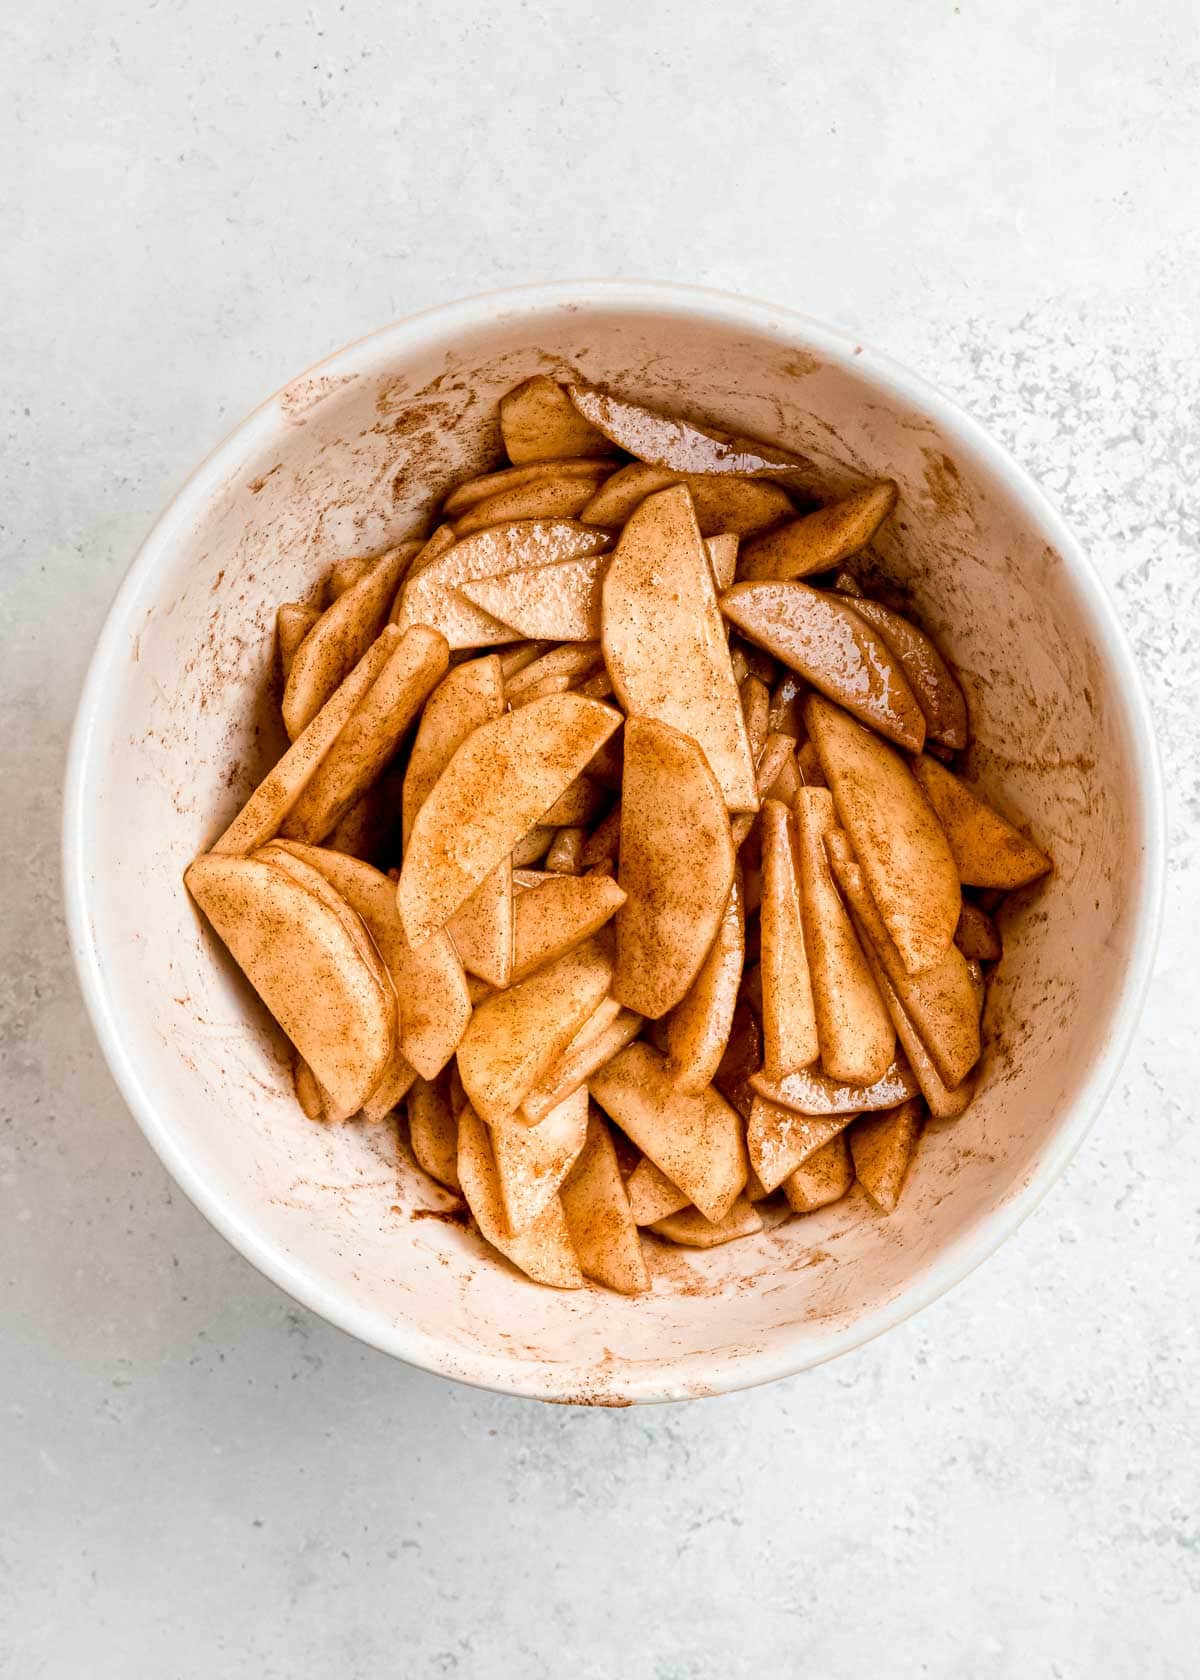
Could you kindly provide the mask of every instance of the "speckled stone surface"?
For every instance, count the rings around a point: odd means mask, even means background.
[[[1200,1649],[1200,1144],[1196,1092],[1200,1063],[1200,311],[1200,29],[1191,0],[794,5],[634,4],[247,5],[43,0],[0,21],[0,552],[2,556],[0,1038],[0,1668],[5,1680],[420,1675],[688,1679],[758,1675],[972,1677],[1192,1676]],[[77,687],[112,593],[146,527],[193,463],[263,395],[337,344],[405,311],[494,285],[575,274],[648,275],[709,283],[794,304],[884,347],[954,392],[1037,473],[1089,545],[1135,641],[1155,707],[1169,783],[1172,855],[1165,934],[1147,1013],[1122,1077],[1077,1162],[1013,1241],[951,1296],[875,1345],[804,1378],[728,1399],[626,1414],[549,1408],[455,1388],[366,1351],[296,1307],[231,1251],[172,1187],[118,1098],[84,1018],[64,940],[58,873],[59,778]]]

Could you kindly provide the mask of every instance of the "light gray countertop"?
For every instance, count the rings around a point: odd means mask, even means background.
[[[1200,27],[1192,0],[919,0],[809,5],[464,3],[43,0],[0,21],[0,554],[2,568],[0,1111],[0,1676],[252,1680],[442,1674],[682,1680],[802,1672],[827,1680],[867,1677],[1192,1676],[1200,1647],[1200,1126],[1200,308]],[[949,1297],[874,1345],[804,1378],[712,1402],[622,1413],[550,1408],[456,1388],[372,1354],[294,1305],[231,1251],[173,1187],[118,1098],[86,1023],[65,946],[58,868],[59,788],[68,729],[90,646],[137,543],[184,473],[260,398],[330,348],[397,315],[456,295],[529,279],[613,274],[689,279],[793,304],[885,348],[958,396],[1035,471],[1088,544],[1138,648],[1166,759],[1172,854],[1164,941],[1141,1033],[1091,1139],[1047,1201],[1000,1253]]]

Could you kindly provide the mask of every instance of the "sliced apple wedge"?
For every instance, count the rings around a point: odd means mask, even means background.
[[[549,826],[577,826],[589,824],[595,818],[606,803],[606,795],[598,783],[584,773],[572,783],[545,814],[543,820]]]
[[[549,476],[593,481],[615,469],[615,461],[574,457],[531,461],[522,465],[505,468],[468,480],[457,486],[445,497],[442,506],[443,519],[454,520],[484,501],[501,493],[522,489]]]
[[[335,562],[329,573],[326,584],[326,593],[330,604],[362,578],[371,565],[371,560],[361,557],[343,557]],[[411,548],[409,557],[418,552],[422,544],[418,543]]]
[[[739,582],[721,598],[721,612],[741,633],[802,675],[815,687],[886,738],[913,752],[919,752],[924,742],[925,718],[899,663],[878,634],[858,616],[847,601],[796,582]]]
[[[579,515],[585,525],[614,529],[624,526],[647,497],[672,487],[686,487],[690,492],[700,533],[707,539],[730,535],[740,539],[770,528],[793,516],[796,509],[787,494],[779,486],[746,478],[706,477],[677,473],[635,462],[621,469],[604,481]]]
[[[930,637],[907,619],[878,602],[862,598],[851,598],[847,603],[855,613],[874,629],[898,661],[925,717],[927,738],[954,749],[966,748],[969,736],[969,722],[965,697],[957,680],[939,649]]]
[[[1007,820],[983,800],[973,789],[934,759],[924,756],[914,762],[913,770],[932,807],[945,834],[961,884],[1010,890],[1026,885],[1052,869],[1051,860]]]
[[[465,970],[497,988],[507,987],[513,976],[514,944],[514,906],[511,856],[504,856],[451,917],[446,927]]]
[[[562,385],[546,375],[535,375],[500,398],[500,426],[506,452],[514,465],[558,459],[562,457],[605,458],[616,454],[614,446],[604,434],[594,427],[571,401]]]
[[[459,593],[486,613],[526,637],[549,638],[559,642],[594,642],[600,635],[602,582],[611,557],[605,553],[509,573],[462,584]]]
[[[548,472],[521,486],[505,488],[478,502],[455,520],[455,533],[459,539],[489,526],[515,520],[559,518],[576,519],[607,475],[607,469],[602,465],[588,477]]]
[[[821,1052],[803,923],[790,813],[785,805],[769,798],[762,808],[762,899],[760,912],[762,984],[762,1021],[765,1073],[774,1080],[815,1061]]]
[[[484,1239],[534,1281],[560,1288],[582,1288],[583,1277],[569,1236],[561,1203],[555,1194],[534,1221],[515,1236],[508,1227],[489,1131],[469,1104],[459,1114],[457,1168],[463,1194]]]
[[[408,1095],[407,1105],[410,1145],[419,1166],[438,1182],[452,1191],[462,1191],[457,1169],[458,1123],[451,1106],[445,1077],[433,1082],[417,1078]]]
[[[670,1062],[646,1043],[633,1043],[591,1077],[589,1088],[598,1103],[638,1148],[684,1191],[707,1218],[718,1222],[729,1210],[746,1181],[747,1161],[740,1117],[712,1087],[696,1095],[679,1092],[673,1084]]]
[[[691,1205],[689,1197],[668,1179],[648,1157],[643,1156],[628,1179],[627,1188],[632,1217],[639,1227],[649,1226]]]
[[[605,577],[603,588],[602,641],[605,665],[627,713],[668,723],[700,744],[731,811],[757,809],[757,790],[746,725],[708,562],[687,489],[676,487],[646,499],[626,524]]]
[[[871,894],[908,971],[914,974],[938,961],[951,943],[961,910],[961,893],[953,856],[932,809],[904,760],[877,736],[815,694],[805,702],[805,721],[833,796],[839,819],[848,833]]]
[[[756,766],[768,738],[769,728],[770,694],[767,685],[758,678],[748,674],[739,685],[739,694],[742,706],[750,752]]]
[[[966,958],[987,962],[997,962],[1003,954],[1003,947],[999,932],[993,919],[980,906],[964,901],[954,940]]]
[[[408,569],[407,577],[414,577],[454,547],[457,540],[453,525],[449,523],[442,523],[436,527],[414,557]],[[396,622],[402,609],[403,599],[403,588],[396,594],[389,617],[391,622]]]
[[[835,567],[845,558],[866,546],[895,505],[898,487],[890,480],[871,485],[754,540],[743,549],[738,570],[744,580],[774,580],[797,579]]]
[[[724,1055],[730,1035],[742,977],[745,943],[745,932],[741,872],[735,867],[733,882],[717,934],[693,984],[668,1019],[667,1046],[677,1089],[696,1094],[712,1082]]]
[[[463,585],[480,579],[535,568],[598,553],[611,543],[609,534],[567,519],[518,521],[491,526],[464,538],[408,579],[395,621],[402,629],[419,622],[442,631],[453,650],[511,642],[520,634],[470,603],[460,591]]]
[[[586,673],[598,667],[602,660],[602,651],[598,641],[550,648],[527,665],[505,677],[505,699],[514,708],[540,696],[535,693],[547,680],[562,683],[557,692],[566,692]]]
[[[402,845],[407,848],[417,813],[457,749],[477,727],[501,717],[504,709],[504,683],[499,656],[492,654],[456,666],[446,674],[428,698],[409,755],[404,778],[402,802]]]
[[[825,848],[825,835],[837,826],[832,796],[827,789],[803,788],[796,799],[794,814],[800,868],[802,913],[823,1071],[833,1079],[866,1086],[885,1074],[895,1055],[895,1034],[885,1005],[833,879]]]
[[[444,924],[492,869],[501,862],[582,770],[601,744],[621,725],[621,714],[601,703],[567,694],[540,699],[477,728],[457,749],[415,817],[398,885],[400,908],[410,939],[418,944]]]
[[[543,861],[550,846],[553,842],[557,831],[548,825],[535,825],[518,841],[511,854],[514,870],[526,868]]]
[[[611,959],[595,937],[539,969],[521,984],[493,995],[476,1008],[458,1048],[457,1063],[466,1094],[480,1115],[491,1124],[517,1118],[521,1102],[554,1065],[577,1032],[607,994],[612,974]]]
[[[267,1007],[307,1064],[340,1115],[353,1114],[377,1086],[394,1048],[395,999],[379,980],[341,916],[281,869],[254,859],[209,854],[196,860],[184,875],[187,887]]]
[[[389,1119],[395,1110],[406,1098],[417,1077],[415,1070],[399,1052],[395,1051],[381,1080],[362,1105],[361,1115],[364,1121],[377,1123]]]
[[[705,546],[717,595],[724,593],[734,583],[739,546],[739,536],[734,532],[725,532],[705,538]]]
[[[301,1055],[295,1053],[293,1060],[293,1089],[298,1103],[307,1118],[314,1121],[321,1121],[326,1117],[323,1095],[314,1074]]]
[[[544,858],[544,867],[547,872],[579,877],[583,871],[583,852],[586,839],[586,830],[581,826],[566,826],[558,829]]]
[[[976,1094],[979,1068],[973,1069],[953,1090],[942,1080],[898,994],[888,977],[879,958],[867,942],[866,950],[878,988],[920,1091],[933,1118],[943,1120],[957,1119],[965,1112]]]
[[[321,842],[370,787],[395,754],[401,740],[425,700],[447,669],[449,652],[444,636],[420,624],[406,629],[377,678],[355,708],[279,827],[282,835],[311,843]]]
[[[628,1007],[655,1020],[679,1002],[694,981],[717,932],[733,880],[734,855],[727,814],[717,781],[696,741],[659,721],[635,716],[626,722],[618,883],[627,896],[616,917],[617,961],[612,994]]]
[[[784,734],[799,742],[805,734],[801,713],[802,700],[809,690],[809,685],[794,672],[785,672],[776,682],[771,691],[768,718],[768,734]]]
[[[864,1117],[850,1131],[849,1142],[857,1179],[876,1206],[885,1214],[894,1211],[913,1160],[923,1127],[923,1105],[919,1097],[907,1101],[892,1110]]]
[[[321,617],[320,609],[305,603],[289,602],[278,607],[276,619],[276,633],[282,678],[286,684],[296,652],[304,639]]]
[[[588,1093],[582,1086],[533,1126],[511,1122],[498,1122],[491,1127],[492,1148],[509,1232],[516,1234],[530,1226],[557,1192],[585,1144],[588,1124]]]
[[[518,983],[544,963],[553,960],[599,930],[618,911],[626,896],[614,880],[603,877],[555,876],[518,894],[513,905],[514,951],[510,980]]]
[[[651,1287],[637,1228],[632,1217],[628,1193],[620,1172],[613,1140],[602,1118],[594,1112],[589,1117],[584,1147],[562,1186],[560,1196],[568,1231],[584,1275],[624,1294],[640,1294]]]
[[[784,1194],[792,1211],[799,1214],[809,1213],[836,1202],[849,1193],[854,1184],[855,1172],[846,1132],[842,1131],[810,1155],[783,1181]]]
[[[663,1217],[651,1227],[654,1234],[686,1247],[708,1249],[739,1238],[760,1233],[764,1223],[757,1210],[745,1196],[739,1196],[727,1213],[717,1222],[709,1221],[693,1206]]]
[[[817,1116],[805,1115],[756,1094],[747,1124],[746,1139],[750,1162],[765,1192],[769,1194],[781,1185],[809,1156],[822,1147],[847,1126],[854,1117],[853,1112]]]
[[[395,593],[412,557],[411,545],[403,544],[378,557],[357,583],[345,591],[322,615],[295,652],[281,704],[288,735],[294,742],[371,646],[385,626]]]
[[[761,1071],[750,1075],[749,1084],[755,1093],[778,1105],[790,1108],[799,1113],[814,1116],[844,1115],[878,1110],[889,1107],[917,1093],[919,1088],[911,1069],[901,1062],[894,1062],[883,1076],[868,1086],[853,1085],[831,1079],[820,1071],[810,1067],[793,1072],[778,1080],[773,1080]]]
[[[527,1124],[535,1124],[582,1085],[635,1038],[643,1023],[642,1017],[620,1007],[613,998],[606,998],[584,1024],[553,1066],[524,1099],[521,1106],[521,1117]]]

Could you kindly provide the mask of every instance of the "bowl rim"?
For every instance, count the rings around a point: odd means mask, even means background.
[[[112,1009],[93,921],[88,863],[95,783],[103,773],[109,734],[104,727],[115,688],[107,675],[125,656],[143,598],[160,564],[213,494],[287,425],[279,400],[293,385],[316,376],[355,376],[435,332],[444,339],[505,314],[533,316],[557,309],[650,311],[782,334],[909,402],[968,447],[999,481],[1060,555],[1119,684],[1135,758],[1139,825],[1145,841],[1130,956],[1114,1003],[1106,1045],[1026,1180],[927,1259],[895,1298],[836,1329],[715,1364],[710,1381],[697,1381],[694,1359],[622,1374],[603,1403],[666,1401],[743,1389],[790,1376],[861,1346],[927,1306],[968,1276],[1026,1219],[1061,1175],[1090,1130],[1115,1080],[1140,1018],[1161,926],[1165,876],[1165,797],[1159,753],[1149,706],[1132,648],[1097,569],[1035,479],[978,421],[928,381],[861,341],[793,309],[722,290],[673,282],[608,279],[540,283],[494,290],[422,310],[367,333],[322,358],[267,397],[202,460],[168,502],[130,564],[107,615],[83,683],[67,756],[62,829],[62,866],[68,935],[85,1004],[106,1062],[131,1113],[163,1164],[196,1207],[237,1250],[290,1296],[357,1339],[419,1368],[494,1392],[565,1401],[580,1399],[578,1366],[463,1350],[399,1320],[387,1324],[234,1212],[191,1159],[144,1086]]]

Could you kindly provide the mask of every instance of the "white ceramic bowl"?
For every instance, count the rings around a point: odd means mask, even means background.
[[[1093,1120],[1128,1043],[1150,968],[1161,893],[1163,834],[1156,750],[1134,663],[1109,601],[1079,546],[1026,473],[947,398],[882,357],[788,310],[679,286],[605,283],[537,287],[451,304],[386,328],[344,349],[265,402],[192,476],[156,525],[123,584],[93,658],[71,750],[65,809],[66,906],[82,985],[106,1058],[150,1142],[189,1197],[239,1250],[299,1301],[377,1348],[459,1380],[540,1398],[613,1404],[704,1395],[791,1374],[878,1335],[961,1279],[1017,1225],[1063,1168]],[[391,1128],[321,1128],[298,1114],[280,1041],[184,896],[182,868],[222,828],[279,744],[269,689],[275,605],[304,593],[339,554],[375,552],[406,531],[447,483],[497,458],[496,397],[531,372],[569,370],[672,407],[899,480],[902,498],[887,554],[964,678],[976,733],[971,766],[1054,854],[1050,884],[1010,902],[1002,917],[1006,949],[989,1002],[983,1092],[962,1121],[928,1133],[898,1212],[884,1221],[856,1194],[834,1208],[709,1253],[658,1252],[653,1295],[631,1301],[597,1289],[563,1294],[529,1284],[456,1224],[419,1215],[445,1202],[398,1152]]]

